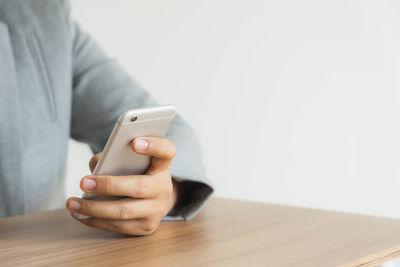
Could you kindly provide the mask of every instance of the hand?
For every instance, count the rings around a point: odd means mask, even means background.
[[[132,140],[132,147],[135,152],[146,155],[152,156],[151,164],[145,175],[113,176],[94,176],[92,175],[83,177],[80,183],[81,188],[84,192],[129,197],[118,200],[104,201],[89,200],[73,197],[66,200],[66,207],[74,218],[86,225],[110,231],[133,235],[147,235],[156,231],[159,226],[161,219],[172,209],[176,202],[177,196],[177,188],[171,179],[170,168],[170,164],[176,152],[175,144],[171,141],[166,139],[153,137],[141,137]],[[92,156],[89,165],[93,172],[101,153]],[[79,219],[79,213],[91,217],[89,218]]]

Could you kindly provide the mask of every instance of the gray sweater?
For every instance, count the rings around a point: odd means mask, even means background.
[[[15,215],[63,207],[65,196],[65,174],[68,139],[71,137],[76,140],[87,143],[96,154],[102,150],[116,120],[121,113],[128,109],[158,105],[148,92],[144,90],[121,68],[116,61],[107,57],[96,42],[70,19],[68,2],[55,0],[0,0],[0,217]],[[189,219],[195,215],[211,194],[213,190],[206,178],[205,169],[202,162],[200,147],[194,131],[178,114],[166,136],[177,145],[177,153],[171,167],[172,176],[180,182],[183,190],[178,203],[165,219]]]

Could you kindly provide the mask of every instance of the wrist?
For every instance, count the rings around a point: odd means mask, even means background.
[[[170,213],[177,204],[179,200],[179,182],[177,182],[173,177],[172,180],[172,184],[173,188],[172,193],[169,199],[168,208],[168,213]]]

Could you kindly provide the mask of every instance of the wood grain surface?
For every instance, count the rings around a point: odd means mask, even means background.
[[[300,266],[372,266],[400,256],[400,220],[283,206],[214,198],[196,218],[188,222],[164,222],[156,233],[147,237],[130,237],[86,227],[73,220],[65,210],[59,210],[0,219],[0,266],[79,266],[83,265],[112,266]]]

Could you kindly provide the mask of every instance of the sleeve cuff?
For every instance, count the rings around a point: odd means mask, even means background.
[[[213,188],[207,184],[202,182],[188,180],[176,178],[172,178],[177,182],[179,187],[179,191],[178,200],[176,204],[172,210],[163,218],[163,221],[170,221],[189,220],[196,216],[209,199],[213,192]]]

